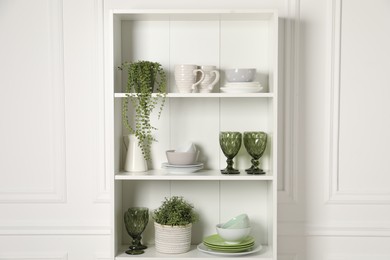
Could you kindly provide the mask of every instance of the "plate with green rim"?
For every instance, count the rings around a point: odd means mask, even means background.
[[[218,246],[208,244],[203,242],[204,245],[212,249],[247,249],[253,246],[254,244],[255,243],[251,243],[247,245],[235,247]]]
[[[253,248],[254,246],[254,244],[251,244],[250,246],[239,248],[229,248],[211,247],[207,245],[204,245],[208,248],[212,250],[223,252],[241,252],[249,250]]]
[[[254,242],[255,241],[253,237],[251,236],[249,236],[245,239],[239,243],[235,244],[228,243],[217,234],[215,234],[204,238],[203,241],[206,245],[207,244],[214,246],[222,246],[228,248],[228,247],[232,247],[245,246]]]
[[[238,256],[251,254],[259,252],[262,250],[262,245],[260,244],[256,244],[248,249],[243,251],[235,252],[227,252],[216,250],[211,249],[207,247],[202,243],[197,246],[197,248],[198,250],[204,253],[212,254],[213,255],[232,256]]]

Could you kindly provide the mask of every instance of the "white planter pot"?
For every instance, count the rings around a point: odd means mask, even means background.
[[[154,221],[155,233],[155,239],[156,251],[161,253],[174,254],[178,254],[188,252],[190,249],[191,241],[191,237],[192,223],[185,226],[177,226],[161,225],[155,222]]]

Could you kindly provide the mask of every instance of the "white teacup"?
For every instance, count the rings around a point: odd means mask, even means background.
[[[203,71],[199,69],[197,69],[197,65],[187,64],[181,64],[179,65],[175,65],[175,77],[176,85],[180,93],[191,93],[196,87],[203,80],[205,76]],[[197,76],[198,72],[201,73],[200,79],[197,82]]]
[[[207,93],[212,92],[212,91],[214,87],[217,83],[219,81],[220,75],[219,71],[216,68],[216,66],[206,65],[202,66],[200,66],[200,68],[204,73],[204,78],[200,83],[198,87],[198,91],[201,93]]]

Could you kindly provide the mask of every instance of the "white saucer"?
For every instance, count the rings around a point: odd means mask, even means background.
[[[245,87],[239,86],[237,87],[222,87],[220,88],[222,92],[227,93],[255,93],[260,92],[263,88],[262,86],[256,87]]]
[[[202,169],[203,169],[203,164],[199,165],[201,166],[191,167],[174,167],[164,166],[164,162],[161,168],[167,171],[168,173],[175,174],[182,174],[193,173]]]
[[[258,82],[229,82],[225,84],[225,87],[259,87],[262,85]]]
[[[260,244],[256,244],[249,250],[241,252],[232,253],[213,250],[207,247],[202,243],[197,246],[197,249],[202,252],[214,255],[229,256],[236,256],[252,254],[258,252],[262,250],[262,245]]]
[[[203,169],[203,163],[191,164],[180,165],[176,164],[170,164],[166,162],[164,162],[163,164],[162,162],[162,167],[169,168],[191,168],[202,167]]]

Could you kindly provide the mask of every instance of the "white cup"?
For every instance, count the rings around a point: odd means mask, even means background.
[[[204,78],[200,83],[198,87],[198,91],[201,93],[207,93],[212,92],[212,91],[214,87],[217,83],[219,81],[220,75],[219,71],[216,68],[216,66],[206,65],[202,66],[200,66],[200,68],[204,73]]]
[[[205,76],[203,71],[199,69],[197,69],[197,65],[187,64],[182,64],[178,65],[175,65],[175,73],[174,71],[175,77],[176,85],[180,93],[191,93],[196,87],[203,80]],[[198,72],[202,74],[199,80],[197,82],[197,76]]]

